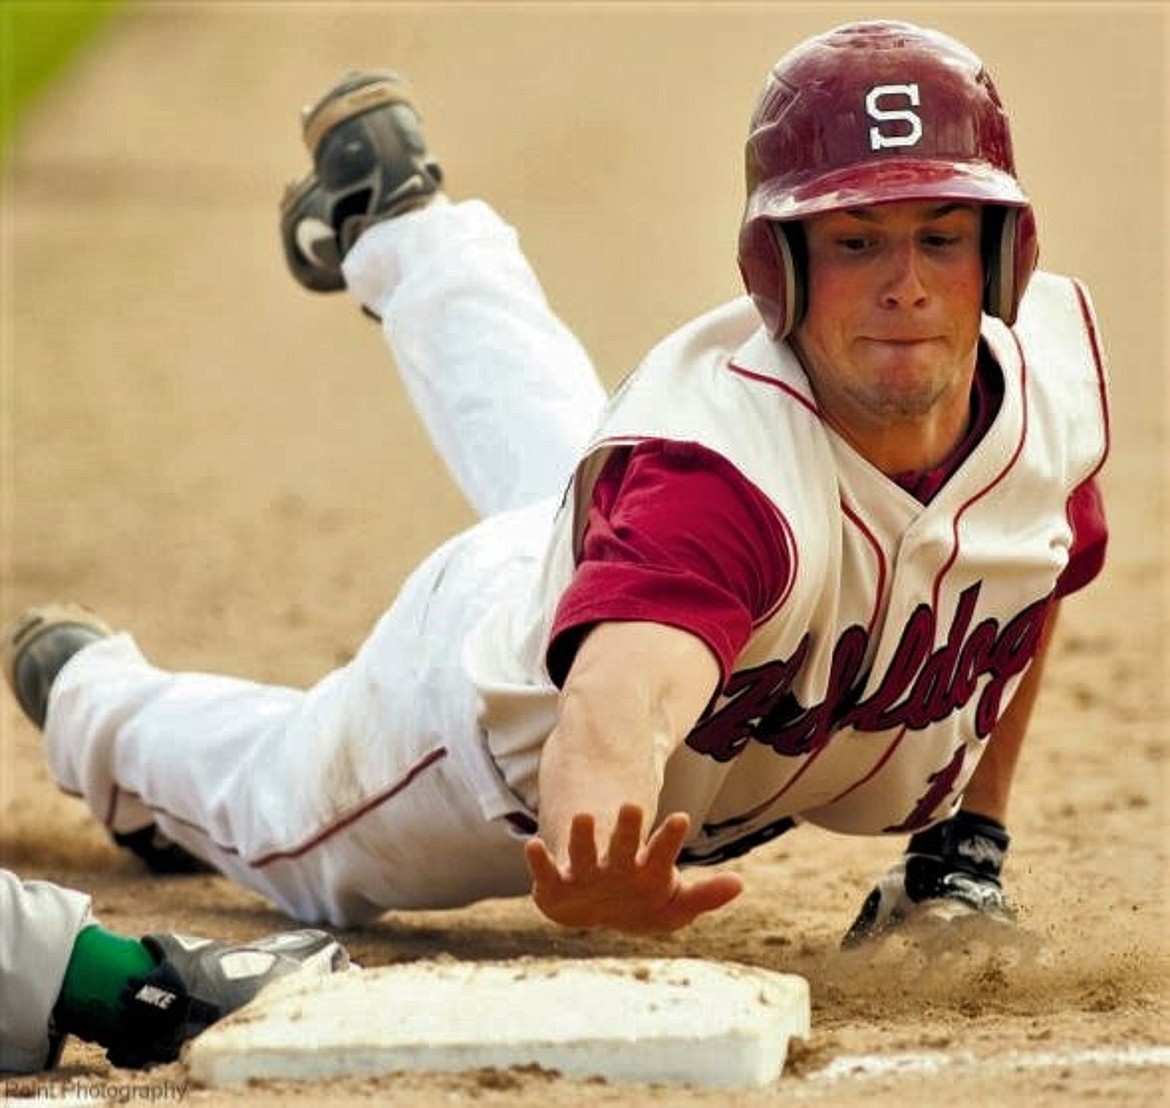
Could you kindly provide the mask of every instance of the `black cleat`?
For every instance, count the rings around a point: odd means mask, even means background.
[[[287,264],[296,281],[312,291],[331,292],[345,288],[340,263],[359,236],[369,225],[430,204],[441,191],[442,170],[428,151],[406,83],[397,75],[388,71],[349,74],[303,111],[303,137],[315,165],[311,174],[287,187],[280,209],[281,235]]]

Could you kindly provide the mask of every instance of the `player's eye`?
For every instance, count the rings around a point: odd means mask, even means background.
[[[858,235],[843,235],[836,238],[836,244],[839,249],[846,253],[857,253],[863,251],[872,245],[873,240],[869,237]]]

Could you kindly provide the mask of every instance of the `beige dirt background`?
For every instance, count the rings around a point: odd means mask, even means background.
[[[837,1105],[1164,1103],[1167,1067],[1117,1052],[1167,1046],[1167,735],[1166,152],[1168,9],[1160,4],[453,5],[223,2],[133,5],[27,119],[5,181],[1,229],[3,293],[0,618],[42,599],[76,597],[133,631],[158,662],[304,685],[352,653],[417,559],[471,518],[416,425],[376,330],[346,298],[308,295],[283,270],[275,211],[283,183],[304,170],[296,111],[349,66],[395,65],[411,76],[454,197],[484,196],[518,227],[555,307],[581,335],[611,385],[661,333],[740,290],[733,260],[745,123],[767,67],[802,36],[862,15],[902,16],[942,25],[985,56],[1014,115],[1019,170],[1038,210],[1046,266],[1083,277],[1094,292],[1114,371],[1113,457],[1104,479],[1113,533],[1110,567],[1095,588],[1070,602],[1015,794],[1009,881],[1023,912],[1022,938],[1004,946],[972,933],[950,950],[902,944],[847,958],[837,939],[897,844],[800,831],[737,864],[748,882],[741,901],[675,939],[650,942],[553,930],[524,902],[490,902],[458,913],[396,914],[343,937],[368,966],[441,955],[472,959],[544,955],[704,956],[805,974],[812,986],[814,1034],[776,1088],[735,1098],[748,1107],[796,1100]],[[284,926],[281,915],[218,878],[150,879],[111,846],[76,801],[60,796],[45,772],[36,736],[6,695],[0,705],[0,865],[92,890],[103,923],[127,932],[178,928],[243,938]],[[724,1105],[726,1094],[572,1081],[533,1071],[184,1091],[193,1105],[345,1104]],[[21,1086],[26,1095],[63,1096],[71,1080],[127,1098],[185,1080],[179,1065],[144,1076],[110,1070],[96,1051],[72,1044],[58,1076]],[[916,1054],[973,1060],[942,1071],[826,1079],[835,1058]]]

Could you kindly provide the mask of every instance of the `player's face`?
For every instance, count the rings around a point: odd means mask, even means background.
[[[831,213],[809,219],[804,225],[808,251],[808,308],[793,340],[825,415],[851,438],[896,431],[904,436],[942,424],[964,425],[980,330],[983,278],[980,244],[981,213],[978,206],[933,200],[897,202]]]

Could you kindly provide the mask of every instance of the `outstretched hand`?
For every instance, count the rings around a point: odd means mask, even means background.
[[[734,874],[719,874],[685,883],[676,864],[691,823],[685,813],[671,814],[642,845],[643,810],[635,804],[621,806],[603,857],[598,854],[594,816],[583,812],[573,816],[567,847],[568,863],[560,867],[544,842],[537,837],[526,843],[525,854],[532,881],[532,897],[542,912],[553,921],[568,927],[588,928],[603,927],[632,933],[669,932],[687,926],[698,916],[726,905],[742,891],[742,880]]]

